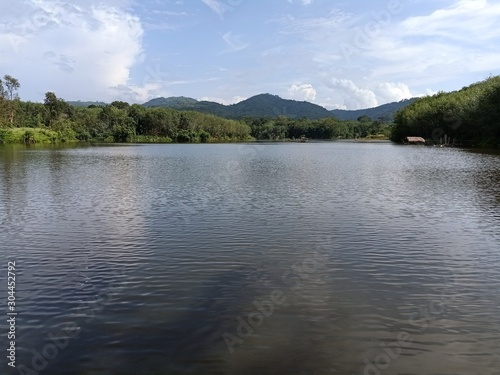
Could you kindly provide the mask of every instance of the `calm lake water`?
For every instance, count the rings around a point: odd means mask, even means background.
[[[1,374],[108,375],[145,374],[464,374],[500,374],[500,155],[452,149],[384,144],[326,143],[285,143],[281,144],[141,145],[41,147],[0,146],[1,299]],[[7,366],[7,264],[16,261],[16,369]]]

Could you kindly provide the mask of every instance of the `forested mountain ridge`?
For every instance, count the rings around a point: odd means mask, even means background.
[[[389,121],[392,121],[396,112],[401,109],[409,105],[419,98],[411,98],[409,99],[405,99],[397,102],[393,102],[382,105],[376,107],[356,110],[346,110],[336,109],[331,111],[334,115],[336,117],[343,120],[355,120],[362,116],[366,116],[375,119],[381,119]]]
[[[167,98],[161,97],[152,99],[141,105],[147,108],[155,108],[160,107],[188,111],[195,111],[232,119],[240,119],[245,117],[260,118],[273,118],[279,116],[284,116],[290,118],[297,118],[320,119],[333,117],[342,120],[356,120],[364,115],[374,120],[392,121],[395,113],[400,109],[412,103],[416,98],[402,100],[402,101],[389,103],[371,108],[352,110],[343,110],[339,109],[329,110],[323,107],[309,102],[284,99],[276,95],[268,94],[259,94],[235,104],[225,105],[210,101],[199,101],[193,98],[180,96]],[[84,101],[68,101],[68,104],[79,107],[98,106],[105,106],[109,103]]]
[[[397,112],[394,120],[395,124],[391,137],[393,141],[400,142],[407,136],[419,136],[436,143],[451,143],[457,145],[491,147],[500,147],[500,76],[495,76],[453,92],[447,93],[441,92],[435,95],[421,98]]]
[[[82,101],[78,100],[80,101],[68,101],[67,103],[70,105],[77,107],[81,107],[98,106],[104,106],[108,105],[108,103],[97,101]]]
[[[234,119],[247,117],[262,118],[260,117],[271,118],[283,116],[290,118],[299,118],[304,117],[310,119],[319,119],[332,117],[331,113],[321,106],[308,102],[283,99],[278,96],[269,94],[259,94],[235,104],[229,105],[223,105],[215,102],[205,101],[197,101],[191,98],[178,97],[162,98],[153,99],[143,104],[146,107],[166,107],[184,110],[192,110]]]
[[[284,116],[288,118],[294,118],[321,119],[334,117],[343,120],[356,120],[363,116],[367,116],[375,120],[380,119],[388,121],[392,121],[395,112],[403,107],[411,103],[416,99],[410,99],[386,104],[372,108],[356,110],[332,110],[330,111],[323,107],[309,102],[284,99],[276,95],[266,94],[260,94],[235,104],[229,105],[223,105],[218,103],[207,101],[198,101],[192,98],[179,97],[161,98],[155,98],[143,104],[146,107],[166,107],[181,110],[190,110],[217,115],[223,117],[237,119],[246,117],[261,118],[274,118],[280,116]]]

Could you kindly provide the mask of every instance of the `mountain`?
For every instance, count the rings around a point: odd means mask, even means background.
[[[304,117],[314,119],[333,117],[331,113],[326,109],[318,105],[308,102],[283,99],[278,96],[269,94],[260,94],[235,104],[225,106],[218,103],[206,101],[198,101],[194,99],[182,97],[158,98],[149,101],[142,105],[146,107],[167,107],[182,110],[191,110],[204,113],[208,113],[223,117],[231,118],[254,117],[273,117],[284,116],[292,118],[297,118]]]
[[[163,97],[155,98],[141,105],[148,108],[157,107],[165,107],[178,110],[191,111],[195,111],[207,114],[211,114],[225,118],[238,119],[245,117],[256,117],[271,118],[282,116],[293,118],[324,119],[322,118],[334,117],[343,120],[355,120],[362,116],[367,116],[373,119],[383,119],[392,122],[395,112],[413,103],[417,99],[414,98],[386,104],[372,108],[356,110],[328,110],[321,106],[309,102],[284,99],[276,95],[266,94],[259,94],[235,104],[227,105],[209,101],[201,101],[188,97],[181,96],[165,98]],[[90,105],[101,106],[105,106],[108,104],[103,102],[81,101],[69,101],[68,104],[81,107],[87,107]]]
[[[266,94],[260,94],[230,106],[228,106],[231,113],[234,117],[272,117],[285,116],[291,118],[299,118],[304,117],[312,119],[316,119],[332,117],[328,110],[318,105],[308,102],[283,99],[276,95]]]
[[[179,108],[183,108],[195,105],[199,102],[195,99],[181,96],[179,97],[174,97],[164,98],[162,97],[153,99],[142,105],[145,107],[160,107]]]
[[[93,101],[68,101],[67,103],[70,105],[78,107],[87,107],[91,105],[100,106],[106,106],[107,104],[108,103]]]
[[[223,117],[231,117],[227,109],[228,107],[224,105],[214,102],[204,101],[199,101],[195,99],[181,96],[182,97],[174,97],[164,98],[162,97],[153,99],[141,105],[148,108],[159,107],[165,107],[174,109],[179,110],[191,111],[195,111],[207,114],[211,114]]]
[[[362,116],[367,116],[373,119],[379,119],[381,118],[385,120],[392,121],[396,112],[401,109],[415,102],[419,98],[413,98],[409,99],[406,99],[398,102],[394,102],[382,105],[377,107],[365,109],[355,110],[341,110],[337,109],[330,111],[336,118],[344,120],[356,120]]]

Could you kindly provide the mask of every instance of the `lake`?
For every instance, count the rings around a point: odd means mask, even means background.
[[[445,148],[338,142],[289,143],[56,146],[0,146],[0,201],[2,277],[2,374],[251,374],[477,374],[500,374],[500,154]],[[15,370],[8,366],[7,262],[15,262]]]

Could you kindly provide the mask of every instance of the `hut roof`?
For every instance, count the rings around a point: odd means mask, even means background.
[[[425,143],[425,139],[421,137],[408,136],[407,138],[406,136],[406,140],[409,142],[420,142]]]

